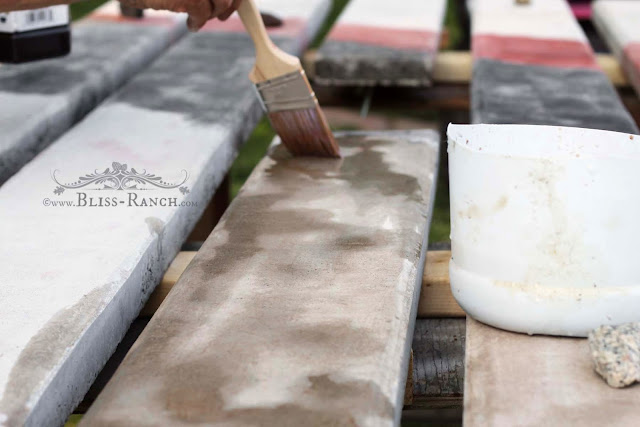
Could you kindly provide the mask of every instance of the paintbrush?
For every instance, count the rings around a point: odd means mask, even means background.
[[[339,148],[305,74],[299,59],[281,50],[271,41],[254,0],[242,0],[237,12],[254,43],[256,52],[256,63],[248,78],[255,84],[273,128],[289,151],[295,155],[304,155],[330,157],[340,157]]]

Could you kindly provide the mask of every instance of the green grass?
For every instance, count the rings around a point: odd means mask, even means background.
[[[450,240],[450,215],[448,175],[446,165],[441,163],[446,160],[446,156],[441,156],[441,162],[439,170],[436,197],[434,204],[432,219],[429,238],[429,243],[446,242]]]
[[[349,0],[333,0],[332,7],[325,21],[318,34],[310,46],[312,48],[319,48],[322,42],[345,7],[348,4]]]
[[[448,32],[449,39],[448,41],[448,45],[445,50],[455,50],[461,43],[464,37],[464,29],[460,25],[459,17],[460,11],[458,10],[459,4],[456,0],[449,0],[447,6],[444,25]]]
[[[86,0],[80,2],[74,3],[70,5],[70,12],[72,20],[77,20],[85,16],[106,2],[108,0]]]
[[[259,161],[263,158],[270,144],[275,136],[275,132],[272,129],[266,117],[257,126],[245,145],[241,150],[230,171],[231,185],[231,197],[234,198]]]

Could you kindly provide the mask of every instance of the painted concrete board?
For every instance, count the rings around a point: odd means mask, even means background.
[[[465,400],[464,407],[464,426],[539,426],[543,425],[600,426],[606,425],[625,426],[636,426],[640,424],[640,412],[638,405],[640,398],[640,387],[619,390],[612,388],[594,371],[588,343],[586,339],[531,336],[502,331],[469,319],[467,323]]]
[[[111,2],[72,26],[72,50],[70,56],[18,65],[4,64],[0,69],[0,135],[0,185],[4,182],[27,162],[80,119],[133,75],[141,70],[187,31],[185,23],[186,15],[149,11],[142,20],[121,18],[117,2]]]
[[[636,90],[640,95],[640,3],[633,1],[607,0],[608,1],[599,0],[593,4],[593,20],[600,33],[620,62],[627,76]]]
[[[475,0],[472,9],[472,47],[474,59],[474,68],[472,84],[472,119],[474,123],[509,124],[538,124],[583,127],[637,133],[638,129],[630,115],[625,109],[614,88],[597,64],[594,53],[565,0],[532,1],[527,4],[519,4],[511,0]]]
[[[4,308],[0,313],[0,425],[55,425],[61,423],[86,392],[167,268],[228,170],[238,150],[263,113],[247,76],[253,64],[253,47],[247,34],[212,29],[187,36],[28,164],[0,188],[0,256],[4,262],[0,275],[0,297]],[[299,17],[298,29],[276,37],[279,44],[292,52],[310,28],[318,30],[329,2],[314,0]],[[126,190],[107,190],[121,184]],[[87,184],[78,190],[72,187]]]
[[[151,321],[83,421],[85,426],[128,425],[278,425],[396,425],[400,418],[434,194],[439,138],[434,131],[338,133],[343,159],[293,158],[279,145],[258,165],[244,187]]]
[[[315,79],[318,83],[336,85],[398,85],[421,86],[429,85],[435,57],[438,50],[447,0],[415,0],[405,1],[398,5],[392,2],[377,0],[351,0],[318,52],[315,65]]]

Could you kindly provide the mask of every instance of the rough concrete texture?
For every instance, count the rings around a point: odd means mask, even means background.
[[[498,124],[532,124],[568,126],[608,130],[638,134],[638,129],[607,77],[601,72],[588,69],[566,68],[524,65],[486,59],[475,59],[472,83],[472,119],[473,123]]]
[[[338,134],[343,159],[293,158],[279,145],[258,166],[198,254],[173,289],[84,420],[84,425],[257,425],[391,425],[399,423],[435,186],[439,136],[433,131]]]
[[[601,129],[633,133],[638,133],[638,128],[620,100],[614,87],[595,63],[595,57],[584,34],[573,15],[569,5],[563,0],[537,1],[524,5],[508,0],[477,0],[473,2],[472,17],[472,27],[474,62],[472,86],[472,122],[477,123],[500,124],[531,124],[558,125]]]
[[[468,318],[467,323],[464,412],[464,426],[539,426],[544,425],[565,426],[598,426],[609,425],[633,427],[640,424],[640,413],[637,408],[640,397],[640,387],[619,390],[610,388],[594,371],[586,339],[531,336],[498,330]]]
[[[248,35],[235,33],[230,41],[226,34],[205,32],[187,37],[28,164],[0,188],[0,242],[0,253],[5,267],[0,272],[0,298],[7,308],[0,313],[0,424],[41,426],[61,424],[85,393],[172,260],[228,170],[238,150],[261,116],[259,103],[247,78],[254,59]],[[157,175],[169,183],[180,182],[188,173],[185,189],[124,191],[100,189],[102,185],[59,193],[58,184],[52,180],[53,172],[63,184],[78,182],[79,177],[127,164],[126,170]],[[300,18],[298,36],[305,37],[309,28],[317,29],[324,17],[315,10],[326,10],[326,0],[315,0]],[[78,205],[82,191],[98,205],[100,197],[118,197],[125,205],[96,207],[50,206],[65,201]],[[177,198],[177,206],[129,207],[130,192],[138,197]],[[287,47],[301,45],[294,38],[279,39]],[[178,207],[183,202],[198,205]]]
[[[621,0],[599,0],[593,4],[593,21],[602,37],[621,63],[625,72],[638,94],[640,94],[640,25],[640,3]]]
[[[366,86],[385,85],[426,86],[431,83],[431,74],[438,49],[446,4],[445,0],[422,1],[416,0],[404,2],[400,8],[389,2],[365,0],[352,0],[347,7],[330,33],[318,53],[315,65],[315,79],[319,84],[334,85],[353,85]]]
[[[591,350],[591,354],[596,370],[607,382],[611,387],[620,388],[628,386],[636,382],[640,382],[640,323],[631,323],[617,326],[603,326],[589,333],[589,343]]]
[[[166,49],[176,39],[186,33],[185,16],[181,14],[172,14],[161,20],[150,18],[117,22],[104,19],[109,9],[99,9],[96,13],[72,26],[72,50],[70,56],[17,65],[5,64],[0,69],[0,97],[3,101],[0,107],[0,185],[4,182],[42,150],[74,124],[133,75],[141,70]]]

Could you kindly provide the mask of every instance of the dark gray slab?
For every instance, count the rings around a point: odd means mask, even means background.
[[[488,59],[475,59],[474,64],[472,87],[472,119],[474,123],[499,124],[531,124],[567,126],[610,130],[638,134],[638,128],[619,98],[615,89],[605,74],[597,70],[524,65]]]

